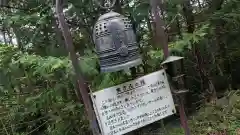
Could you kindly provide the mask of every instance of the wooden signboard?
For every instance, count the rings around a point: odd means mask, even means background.
[[[166,74],[164,70],[158,71],[137,79],[120,85],[109,88],[93,93],[92,96],[94,107],[99,123],[101,129],[102,135],[121,135],[142,127],[171,115],[172,115],[176,112],[172,96]]]

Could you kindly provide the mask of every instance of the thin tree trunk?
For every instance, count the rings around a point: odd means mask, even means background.
[[[156,38],[157,42],[160,46],[162,46],[164,54],[165,59],[166,58],[169,56],[168,43],[168,36],[166,32],[165,31],[165,26],[164,22],[160,16],[159,13],[159,6],[160,4],[158,0],[150,0],[150,3],[152,8],[151,8],[152,10],[151,11],[154,19],[153,19],[156,25],[155,30],[156,34]]]
[[[4,40],[4,44],[7,45],[7,41],[6,36],[4,28],[2,32],[1,32]]]
[[[15,34],[18,47],[20,50],[23,50],[23,46],[21,42],[21,37],[18,30],[16,30],[18,29],[13,26],[12,28],[13,30],[14,35]]]
[[[187,27],[188,33],[193,33],[195,29],[194,20],[194,16],[192,12],[192,8],[190,2],[190,0],[184,0],[183,5],[183,13],[185,17],[187,23]]]
[[[121,14],[123,13],[121,6],[122,5],[122,1],[120,0],[116,0],[116,3],[114,7],[115,11]]]
[[[207,73],[206,69],[205,69],[203,61],[204,61],[203,57],[202,57],[198,47],[194,44],[192,44],[192,52],[196,59],[197,63],[198,70],[201,78],[203,78],[203,83],[207,82],[208,86],[207,91],[209,91],[211,95],[211,99],[214,100],[216,99],[216,91],[212,81]],[[194,18],[194,16],[192,12],[192,7],[190,3],[190,0],[184,0],[183,5],[183,11],[186,21],[187,25],[187,29],[188,33],[194,33],[195,29]],[[200,84],[203,85],[205,84]]]
[[[219,48],[218,53],[219,51],[218,55],[219,55],[221,59],[224,59],[221,68],[222,66],[225,72],[222,74],[227,74],[228,76],[227,82],[229,86],[228,87],[230,91],[231,89],[231,80],[232,76],[231,75],[231,63],[229,59],[229,56],[227,52],[228,52],[227,46],[224,42],[222,38],[224,36],[224,32],[222,30],[224,29],[224,25],[225,25],[223,21],[220,19],[219,19],[214,22],[216,25],[215,29],[216,41],[217,47]],[[223,0],[217,0],[219,1],[215,1],[213,6],[216,11],[221,10],[223,2],[225,1]]]
[[[7,32],[9,42],[8,43],[12,45],[13,45],[13,42],[11,34],[9,30],[6,30],[6,34]]]
[[[181,31],[182,27],[179,20],[180,20],[179,17],[178,15],[176,18],[177,32],[181,40],[183,38],[182,33]]]
[[[202,6],[200,0],[197,0],[198,5],[201,10],[202,8]]]
[[[57,44],[60,46],[65,48],[64,41],[62,38],[62,36],[61,31],[60,31],[58,26],[57,19],[54,18],[53,20],[53,24],[56,37],[57,41]]]
[[[154,39],[155,35],[155,32],[153,30],[154,26],[152,25],[155,23],[151,23],[151,19],[148,17],[145,19],[147,20],[147,24],[150,35],[151,39],[150,37],[149,42],[153,47],[155,43],[155,37]]]

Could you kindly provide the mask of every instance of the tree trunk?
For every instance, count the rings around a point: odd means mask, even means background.
[[[58,25],[57,20],[55,17],[53,20],[54,31],[56,36],[57,44],[62,47],[65,48],[64,41],[62,37],[61,30],[60,32]]]
[[[231,89],[231,77],[232,79],[231,72],[231,63],[229,59],[227,46],[224,42],[222,37],[224,36],[224,32],[221,30],[224,30],[224,26],[225,24],[224,22],[221,18],[215,21],[214,22],[215,26],[216,24],[215,30],[216,40],[217,48],[219,49],[218,52],[219,52],[218,55],[220,59],[223,59],[223,63],[221,64],[223,69],[225,69],[223,73],[223,74],[227,74],[228,76],[227,82],[229,86],[228,87],[230,91]],[[215,8],[211,7],[216,10],[216,11],[221,10],[222,5],[224,1],[225,0],[215,0],[214,3],[213,7]]]
[[[184,0],[183,5],[183,13],[185,17],[187,23],[187,27],[188,33],[193,33],[195,29],[194,20],[194,16],[192,12],[192,8],[190,2],[190,0]]]
[[[116,0],[116,3],[114,7],[115,11],[121,14],[123,13],[121,6],[122,4],[122,0]]]
[[[201,10],[202,8],[202,6],[200,0],[197,0],[198,5]]]
[[[21,41],[21,37],[19,33],[19,32],[15,26],[12,26],[13,32],[15,34],[18,47],[20,50],[23,50],[23,46]]]
[[[211,95],[210,99],[213,100],[215,100],[217,96],[216,95],[216,91],[212,81],[207,73],[207,72],[204,66],[204,59],[201,55],[200,48],[198,48],[198,46],[194,44],[192,44],[192,50],[193,56],[195,56],[197,63],[198,71],[200,75],[201,78],[203,78],[203,85],[202,83],[203,87],[206,81],[208,87],[206,88],[207,92]],[[190,0],[184,0],[183,5],[183,13],[185,17],[187,25],[187,29],[188,33],[194,33],[195,30],[194,17],[192,10],[193,11],[192,7],[190,3]]]
[[[165,26],[164,22],[160,16],[159,11],[159,5],[163,3],[159,3],[159,1],[157,0],[150,0],[150,2],[152,9],[151,7],[151,12],[153,16],[154,19],[153,20],[155,24],[155,28],[154,30],[156,34],[156,41],[157,39],[157,44],[160,44],[156,46],[160,46],[163,50],[164,54],[165,59],[166,58],[169,56],[168,43],[168,36],[166,32],[165,31]]]
[[[7,42],[5,30],[4,28],[2,32],[1,31],[3,38],[5,46],[6,44],[7,46]]]
[[[180,38],[181,40],[182,38],[181,25],[180,26],[179,16],[176,17],[176,18],[177,32]]]
[[[8,41],[9,39],[8,43],[12,45],[14,45],[13,42],[11,34],[9,30],[6,30],[6,32],[8,36]]]
[[[148,28],[150,35],[151,39],[150,37],[149,42],[153,47],[155,43],[155,38],[154,40],[155,35],[153,29],[152,22],[151,24],[151,20],[148,16],[146,19]]]

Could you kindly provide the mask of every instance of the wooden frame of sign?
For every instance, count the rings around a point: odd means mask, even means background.
[[[92,100],[94,105],[94,109],[98,119],[100,128],[103,135],[121,135],[145,126],[152,123],[174,114],[176,112],[175,107],[169,85],[165,70],[163,69],[158,71],[128,82],[109,88],[92,93]]]

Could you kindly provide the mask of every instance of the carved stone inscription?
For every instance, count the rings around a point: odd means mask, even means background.
[[[121,135],[129,132],[149,124],[164,118],[175,113],[175,108],[165,71],[166,70],[161,70],[132,81],[116,86],[93,93],[92,97],[95,111],[98,117],[99,122],[103,135]]]

